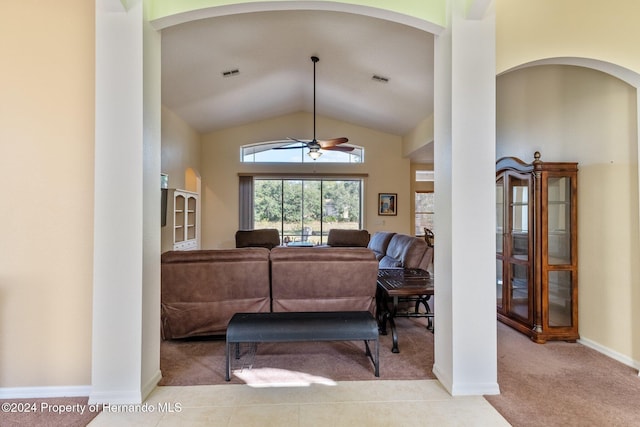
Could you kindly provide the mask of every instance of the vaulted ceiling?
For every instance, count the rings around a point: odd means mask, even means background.
[[[320,11],[280,11],[247,13],[197,20],[166,28],[162,32],[162,103],[198,131],[203,133],[301,111],[313,112],[313,64],[310,57],[314,55],[321,59],[316,66],[316,114],[403,137],[433,112],[433,57],[434,35],[409,26],[374,18],[342,12]],[[414,154],[412,162],[432,161],[432,149],[426,148]]]

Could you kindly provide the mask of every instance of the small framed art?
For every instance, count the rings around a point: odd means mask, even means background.
[[[393,216],[397,215],[397,193],[379,193],[379,206],[378,215],[387,216]]]

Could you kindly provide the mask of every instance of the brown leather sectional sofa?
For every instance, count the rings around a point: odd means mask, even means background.
[[[433,255],[433,248],[428,247],[423,239],[390,232],[378,232],[371,237],[368,248],[358,247],[275,247],[270,250],[264,247],[164,252],[161,258],[161,318],[163,339],[224,334],[229,320],[236,312],[328,311],[375,311],[375,299],[378,268],[400,267],[428,269]]]
[[[236,312],[303,311],[374,311],[378,263],[371,250],[364,248],[305,248],[275,247],[271,251],[265,248],[241,248],[220,250],[172,251],[161,254],[161,319],[163,340],[196,336],[224,334],[229,320]]]

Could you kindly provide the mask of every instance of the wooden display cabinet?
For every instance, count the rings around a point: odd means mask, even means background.
[[[530,336],[535,342],[543,343],[549,340],[559,340],[574,341],[579,338],[578,329],[577,180],[577,163],[540,161],[540,153],[536,152],[532,163],[528,164],[514,157],[501,158],[496,163],[496,262],[497,316],[500,321]]]

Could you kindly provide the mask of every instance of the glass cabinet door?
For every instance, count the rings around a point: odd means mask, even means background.
[[[529,180],[512,178],[509,183],[511,216],[510,219],[511,253],[512,256],[522,260],[528,260],[529,238]]]
[[[572,279],[570,271],[549,271],[548,274],[548,317],[549,327],[568,327],[572,326],[572,312],[573,308],[572,293]]]
[[[547,211],[547,221],[548,263],[551,265],[556,265],[571,264],[571,199],[571,178],[563,176],[561,177],[549,177],[547,181],[547,199],[548,204]]]
[[[504,211],[504,177],[501,177],[496,180],[496,252],[497,256],[496,263],[496,301],[498,310],[502,310],[503,304],[503,261],[505,224]]]
[[[522,318],[527,320],[531,318],[530,306],[529,279],[529,266],[517,263],[510,263],[510,277],[511,277],[509,290],[510,294],[509,298],[510,302],[509,312]]]
[[[572,222],[571,209],[572,190],[571,177],[549,175],[546,181],[547,207],[546,221],[547,247],[547,265],[548,271],[547,275],[548,327],[572,327],[573,291],[572,287],[573,279],[571,269],[573,248],[571,246]]]
[[[502,310],[503,306],[503,294],[504,290],[503,285],[503,259],[496,259],[496,299],[497,299],[496,303],[499,310]]]
[[[502,255],[503,251],[503,235],[505,231],[504,212],[504,178],[500,177],[496,182],[496,252]]]
[[[532,287],[530,271],[531,264],[529,251],[530,241],[530,187],[531,182],[529,177],[510,176],[508,181],[509,213],[510,258],[509,267],[509,303],[508,310],[509,314],[515,315],[530,323],[532,322],[532,308],[531,291]]]

